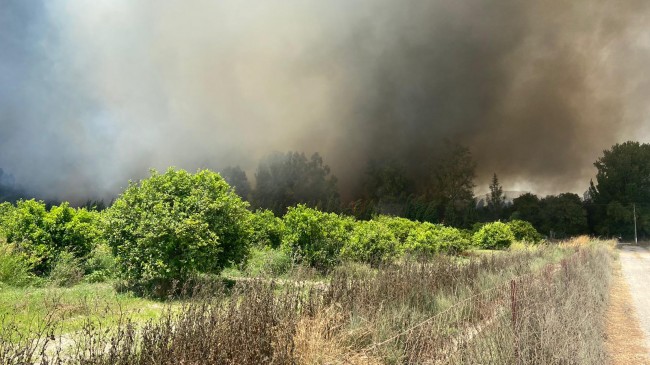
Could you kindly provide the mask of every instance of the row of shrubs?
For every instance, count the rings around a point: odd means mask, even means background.
[[[270,211],[251,212],[248,203],[240,199],[229,185],[216,173],[206,170],[192,174],[182,170],[169,169],[164,175],[153,171],[151,177],[138,183],[132,183],[110,208],[101,212],[81,208],[76,210],[66,203],[47,209],[44,203],[32,200],[0,205],[0,237],[5,236],[12,259],[18,257],[27,264],[31,273],[40,277],[61,275],[60,271],[85,275],[98,280],[109,276],[114,265],[126,285],[137,290],[170,285],[174,281],[182,281],[201,273],[219,273],[224,267],[245,263],[252,247],[264,247],[281,252],[295,262],[326,271],[343,261],[357,261],[373,265],[399,259],[406,255],[428,255],[441,252],[455,254],[472,246],[490,249],[507,248],[513,240],[537,242],[541,237],[528,222],[490,223],[477,228],[475,233],[437,224],[416,222],[403,218],[380,216],[368,221],[358,221],[349,216],[323,212],[301,205],[290,208],[284,217],[277,217]]]

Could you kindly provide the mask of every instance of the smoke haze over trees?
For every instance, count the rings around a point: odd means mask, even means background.
[[[338,191],[335,177],[331,176],[329,167],[325,165],[322,158],[317,152],[308,159],[304,153],[289,152],[285,154],[275,153],[267,156],[260,162],[255,176],[256,180],[256,187],[253,193],[253,201],[255,206],[273,211],[277,216],[285,213],[287,208],[303,202],[326,211],[338,210],[340,204]]]
[[[146,176],[149,168],[239,166],[252,178],[259,160],[273,151],[321,152],[337,179],[342,199],[349,200],[361,189],[368,161],[395,161],[415,184],[428,178],[448,139],[468,147],[477,161],[477,185],[486,186],[494,170],[510,189],[542,193],[583,192],[585,183],[596,173],[590,164],[602,149],[631,138],[647,140],[648,53],[650,43],[645,26],[650,4],[640,0],[521,1],[517,0],[442,1],[418,0],[404,3],[386,0],[336,1],[229,1],[167,2],[6,0],[0,10],[0,162],[32,196],[81,202],[99,197],[109,200],[131,180]]]

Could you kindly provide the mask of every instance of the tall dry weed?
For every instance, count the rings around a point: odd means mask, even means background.
[[[301,283],[248,280],[237,283],[233,288],[201,283],[202,289],[193,291],[180,308],[169,307],[161,318],[140,326],[124,316],[115,327],[106,328],[90,319],[80,333],[67,334],[65,344],[54,330],[56,324],[45,322],[39,332],[23,334],[22,341],[14,331],[0,331],[0,364],[85,364],[128,365],[179,364],[376,364],[389,363],[418,364],[430,363],[473,364],[601,364],[604,358],[602,343],[602,318],[606,300],[611,251],[600,245],[575,244],[565,250],[569,256],[557,264],[546,265],[539,271],[539,266],[530,263],[556,256],[561,247],[540,248],[460,260],[442,256],[423,261],[409,261],[369,271],[343,269],[335,272],[328,286],[311,286]]]

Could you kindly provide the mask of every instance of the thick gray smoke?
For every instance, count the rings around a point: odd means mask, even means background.
[[[383,0],[256,0],[138,1],[118,0],[40,1],[5,0],[0,8],[0,167],[15,175],[16,181],[43,197],[77,200],[114,194],[130,180],[144,176],[150,167],[163,169],[171,165],[190,169],[238,164],[251,172],[261,156],[270,152],[292,150],[321,153],[337,175],[344,192],[351,190],[359,179],[369,158],[402,160],[416,178],[445,138],[469,146],[478,162],[480,185],[496,172],[506,188],[549,193],[584,190],[593,172],[591,164],[603,149],[628,138],[646,140],[650,130],[644,126],[648,111],[644,98],[648,92],[649,8],[643,0],[522,1],[518,0],[403,1]]]

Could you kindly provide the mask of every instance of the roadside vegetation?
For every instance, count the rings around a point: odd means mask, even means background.
[[[373,363],[473,362],[500,358],[502,364],[525,358],[537,363],[600,363],[604,355],[597,350],[601,317],[577,318],[580,301],[590,301],[594,314],[603,309],[607,291],[610,253],[604,243],[584,238],[579,243],[548,244],[529,222],[518,220],[480,224],[469,230],[379,214],[363,220],[298,204],[288,208],[282,217],[268,210],[252,210],[218,174],[205,170],[194,174],[172,168],[162,174],[153,171],[150,178],[133,184],[107,209],[73,208],[66,203],[51,207],[34,200],[0,205],[0,364],[20,363],[25,364],[80,363],[88,364]],[[553,305],[554,313],[546,316],[544,305]],[[553,340],[539,340],[539,335],[552,335]]]

